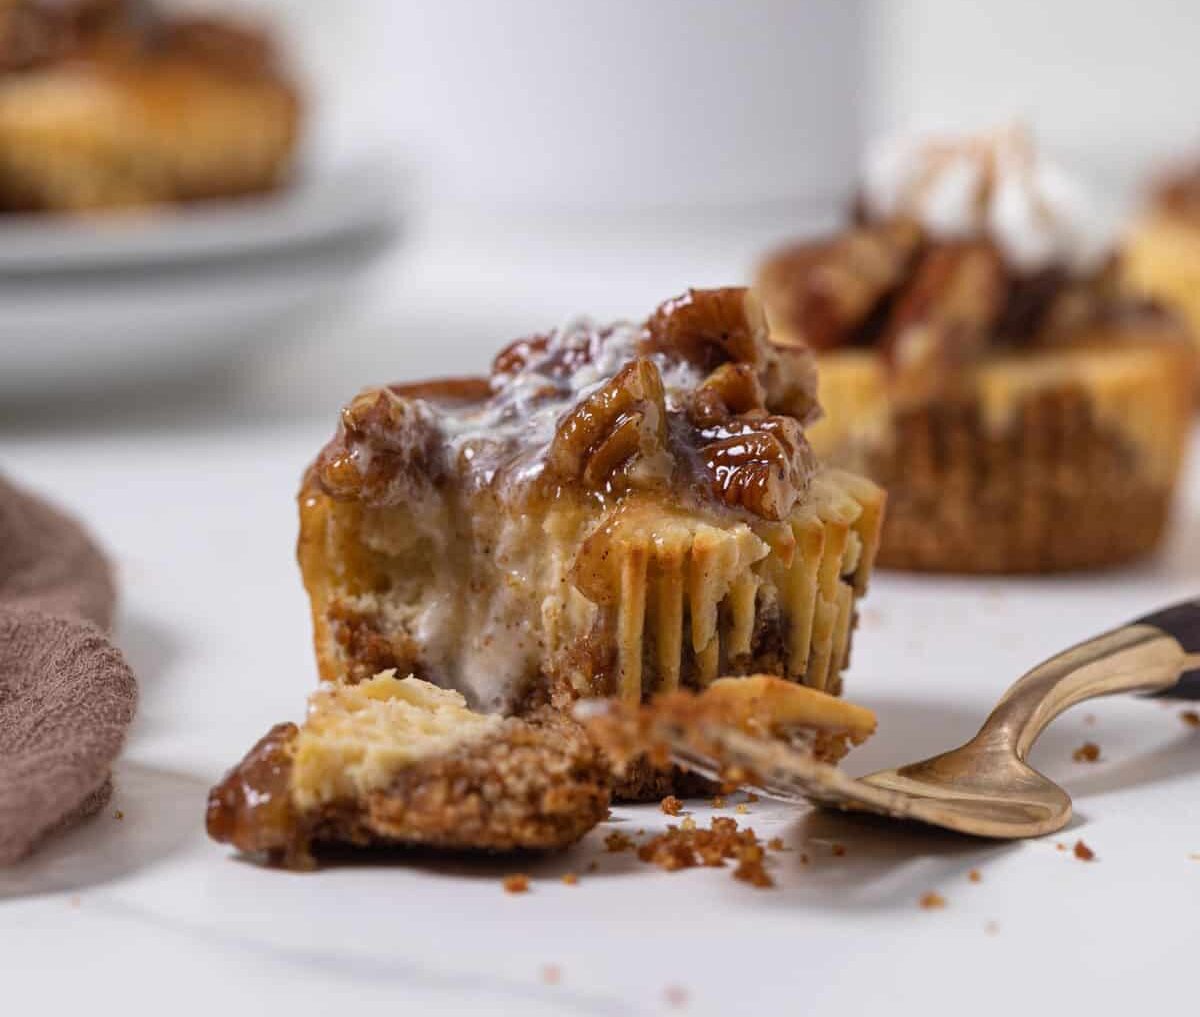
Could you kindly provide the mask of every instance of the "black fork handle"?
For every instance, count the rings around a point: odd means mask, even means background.
[[[1174,638],[1186,653],[1200,656],[1200,598],[1173,605],[1138,619],[1134,624],[1151,626]],[[1174,686],[1152,693],[1153,697],[1190,700],[1200,700],[1200,658],[1197,658],[1197,666],[1183,672]]]

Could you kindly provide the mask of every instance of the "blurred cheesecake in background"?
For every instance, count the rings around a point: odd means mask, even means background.
[[[301,107],[295,87],[282,71],[270,40],[263,34],[225,20],[170,15],[150,0],[0,0],[0,212],[82,211],[151,205],[264,192],[278,187],[289,175],[300,127]]]
[[[1122,261],[1124,280],[1134,291],[1160,301],[1176,310],[1185,317],[1191,327],[1194,340],[1200,343],[1200,162],[1174,170],[1152,192],[1149,206],[1131,231],[1124,247]]]
[[[1152,550],[1164,533],[1189,426],[1194,354],[1185,327],[1161,308],[1123,296],[1103,244],[1093,234],[1082,193],[1035,150],[1027,134],[1011,129],[979,137],[894,144],[879,150],[868,166],[853,222],[836,235],[776,251],[761,266],[759,283],[776,339],[818,349],[820,397],[826,417],[809,432],[818,455],[864,472],[888,489],[889,506],[879,561],[888,567],[973,573],[1029,573],[1114,565]]]

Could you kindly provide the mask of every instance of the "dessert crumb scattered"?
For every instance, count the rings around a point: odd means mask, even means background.
[[[1098,744],[1088,741],[1083,744],[1073,752],[1072,759],[1076,762],[1085,762],[1089,763],[1098,761],[1100,757],[1100,748]]]
[[[969,881],[973,883],[980,883],[982,880],[982,873],[977,869],[973,869],[969,871],[968,876]]]
[[[740,803],[736,805],[735,810],[739,814],[748,814],[750,810],[746,804]]]
[[[638,848],[638,859],[669,871],[698,867],[723,867],[728,859],[738,863],[733,874],[735,878],[757,887],[773,887],[774,881],[765,868],[766,854],[752,827],[739,830],[736,820],[728,817],[715,817],[708,828],[669,826],[666,832],[653,837]]]
[[[579,884],[579,876],[573,872],[566,872],[561,878],[562,883],[569,886],[574,886]]]
[[[552,985],[558,984],[561,980],[561,969],[558,965],[552,964],[547,964],[542,969],[541,975],[544,983]]]
[[[767,845],[770,850],[775,851],[783,851],[786,849],[782,838],[777,836],[770,839]]]
[[[1090,713],[1085,715],[1083,719],[1085,724],[1089,726],[1094,726],[1097,718],[1095,714]]]
[[[944,908],[947,902],[945,898],[937,892],[930,891],[921,895],[919,899],[919,905],[922,909],[931,910]]]
[[[680,799],[674,796],[667,796],[661,800],[660,805],[661,811],[667,815],[672,816],[679,816],[682,811],[683,803]]]
[[[681,829],[685,831],[692,831],[697,829],[697,824],[694,818],[690,817],[685,817],[681,823]]]
[[[846,848],[844,844],[834,842],[831,846],[831,854],[835,857],[843,857],[846,853]]]
[[[81,904],[81,899],[79,895],[74,895],[69,898],[69,905],[73,908],[79,908]]]
[[[1190,727],[1195,728],[1200,728],[1200,713],[1195,710],[1185,710],[1180,713],[1181,720]]]
[[[802,852],[799,857],[799,860],[801,864],[805,865],[809,864],[809,856],[806,852]]]
[[[689,997],[687,990],[680,986],[676,985],[668,985],[664,991],[664,997],[667,1004],[673,1007],[682,1007],[687,1004]]]
[[[1082,861],[1091,861],[1095,859],[1095,852],[1081,840],[1077,840],[1074,846],[1073,852],[1075,857]]]
[[[506,893],[515,894],[528,892],[529,888],[530,880],[529,876],[524,874],[511,874],[503,878],[503,887]]]
[[[747,802],[752,804],[756,803],[760,801],[760,796],[752,792],[747,792]]]
[[[604,843],[607,851],[613,853],[621,852],[632,849],[635,846],[633,840],[627,835],[619,831],[613,831],[606,836]]]
[[[711,799],[710,806],[714,809],[722,809],[726,807],[726,802],[724,796],[716,796]]]
[[[588,864],[586,871],[590,873],[593,873],[597,871],[599,867],[599,863],[593,859]]]
[[[999,925],[995,920],[990,920],[985,924],[984,929],[985,933],[989,935],[996,935],[999,931]]]
[[[1055,846],[1056,850],[1061,851],[1067,851],[1067,845],[1062,842],[1056,842]]]
[[[122,810],[119,809],[114,812],[114,819],[119,821],[124,819],[124,814]]]

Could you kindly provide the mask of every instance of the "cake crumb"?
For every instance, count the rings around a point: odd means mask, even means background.
[[[1073,849],[1074,857],[1082,861],[1091,861],[1095,859],[1095,852],[1081,840],[1077,840]]]
[[[1056,842],[1055,846],[1056,850],[1061,852],[1067,850],[1067,845],[1062,842]]]
[[[77,909],[81,904],[81,899],[79,895],[74,895],[69,898],[69,903],[70,907]]]
[[[114,819],[119,821],[124,819],[124,814],[122,810],[119,809],[114,812]]]
[[[579,876],[573,872],[566,872],[561,878],[562,883],[569,886],[576,886],[579,882]]]
[[[919,899],[919,906],[923,909],[930,910],[941,909],[945,907],[947,902],[945,898],[937,892],[930,891],[921,895]]]
[[[1100,757],[1100,748],[1098,744],[1088,741],[1083,744],[1072,753],[1072,759],[1076,762],[1083,762],[1090,763],[1098,761]]]
[[[968,872],[968,880],[973,883],[978,883],[982,882],[982,873],[977,869],[973,869]]]
[[[760,801],[760,796],[752,792],[747,792],[747,802],[751,804],[756,803]]]
[[[750,810],[746,804],[740,803],[736,805],[735,810],[739,814],[748,814]]]
[[[1195,710],[1185,710],[1180,713],[1180,717],[1183,722],[1190,727],[1195,728],[1200,728],[1200,713]]]
[[[669,826],[666,832],[653,837],[638,848],[638,859],[669,871],[698,867],[723,867],[728,859],[738,861],[733,877],[757,887],[771,887],[775,884],[765,867],[766,854],[752,827],[739,830],[736,820],[729,817],[714,817],[708,829]]]
[[[588,864],[586,871],[590,873],[593,873],[597,871],[599,867],[599,862],[593,859]]]
[[[627,835],[619,831],[613,831],[606,836],[604,843],[607,851],[611,853],[617,853],[632,849],[635,846],[633,840]]]
[[[1085,715],[1083,719],[1085,724],[1089,726],[1094,726],[1097,719],[1095,714],[1090,713]]]
[[[831,846],[831,854],[835,857],[843,857],[846,853],[846,848],[844,844],[835,842]]]
[[[783,839],[777,836],[770,839],[767,845],[770,850],[775,851],[784,851],[785,847]]]
[[[514,894],[529,892],[530,876],[523,874],[511,874],[503,878],[503,888],[507,893]]]
[[[710,804],[711,808],[716,809],[722,809],[726,807],[726,799],[722,796],[716,796],[711,799]]]
[[[689,995],[686,989],[677,985],[668,985],[664,991],[664,998],[668,1005],[674,1007],[682,1007],[686,1005],[689,999]]]
[[[805,865],[809,864],[809,856],[806,852],[802,852],[799,857],[799,860],[801,864]]]
[[[561,980],[561,969],[558,965],[552,964],[547,964],[542,969],[541,976],[544,983],[551,985],[558,984]]]
[[[996,935],[999,931],[999,925],[995,920],[990,920],[985,924],[984,929],[985,933],[989,935]]]
[[[685,831],[692,831],[697,829],[697,824],[694,818],[690,817],[685,817],[681,823],[681,829]]]
[[[683,803],[678,797],[672,796],[667,796],[661,800],[660,805],[661,811],[667,815],[675,817],[680,815],[683,807]]]

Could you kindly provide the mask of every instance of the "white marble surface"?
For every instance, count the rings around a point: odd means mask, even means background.
[[[201,823],[206,789],[273,721],[296,716],[313,678],[305,604],[291,556],[296,526],[291,497],[302,465],[326,432],[324,422],[27,433],[0,438],[3,467],[88,518],[118,560],[125,596],[117,635],[141,677],[141,707],[109,809],[26,864],[0,872],[0,966],[5,1013],[119,1001],[185,1013],[270,1005],[273,1012],[590,1013],[674,1013],[676,988],[686,994],[684,1013],[731,1013],[751,1000],[772,1012],[925,1014],[969,1006],[974,1014],[1166,1008],[1190,995],[1200,882],[1200,763],[1200,736],[1178,719],[1179,708],[1143,701],[1106,701],[1068,713],[1045,734],[1033,760],[1075,794],[1079,818],[1063,837],[1018,844],[986,844],[756,803],[745,818],[762,834],[783,836],[792,850],[776,857],[777,890],[757,891],[716,870],[664,874],[601,847],[606,832],[659,828],[666,820],[654,807],[621,808],[578,849],[560,858],[473,864],[421,860],[292,874],[256,868],[206,840]],[[1065,645],[1200,587],[1200,475],[1193,473],[1167,554],[1136,570],[1042,582],[930,580],[881,575],[870,594],[848,683],[852,695],[880,712],[881,733],[849,763],[856,772],[922,755],[967,737],[999,692],[1025,667]],[[499,879],[514,868],[534,875],[530,894],[507,896]],[[1073,764],[1070,752],[1087,738],[1102,745],[1101,763]],[[1086,865],[1055,846],[1083,837],[1099,858]],[[947,897],[944,911],[922,911],[916,901],[928,889]],[[582,873],[578,887],[558,881],[567,870]],[[693,815],[706,824],[709,806],[693,802]]]

